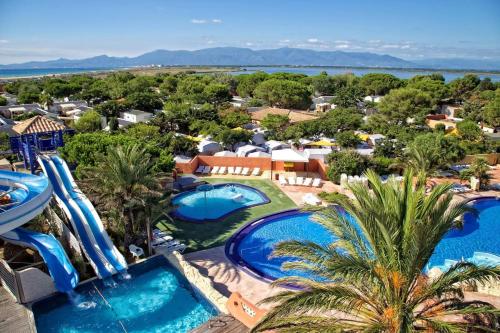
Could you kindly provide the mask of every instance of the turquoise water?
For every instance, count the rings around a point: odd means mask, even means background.
[[[326,246],[336,239],[322,226],[312,220],[312,214],[299,212],[284,216],[272,217],[267,221],[252,229],[242,230],[243,237],[235,243],[235,251],[239,258],[232,258],[237,261],[242,260],[251,271],[269,279],[274,279],[287,276],[299,276],[312,278],[318,280],[318,278],[308,273],[297,271],[283,271],[280,266],[286,261],[293,260],[293,258],[269,258],[276,244],[288,240],[311,241]],[[463,229],[450,231],[437,246],[434,253],[429,262],[428,269],[464,259],[475,258],[470,261],[478,263],[491,263],[495,256],[500,256],[500,200],[492,199],[483,199],[472,203],[479,213],[478,217],[468,213],[464,218],[465,222]],[[493,254],[493,258],[485,258],[485,254],[476,254],[478,252]]]
[[[69,303],[67,295],[59,295],[36,303],[33,308],[38,333],[51,332],[65,333],[124,332],[187,332],[195,328],[208,320],[216,314],[214,308],[194,292],[185,278],[162,257],[155,257],[143,263],[131,267],[129,272],[132,276],[131,280],[117,281],[117,287],[104,287],[101,281],[87,283],[77,288],[79,306]]]
[[[232,212],[243,208],[261,204],[268,202],[268,198],[261,192],[251,187],[238,184],[217,184],[212,186],[208,185],[208,191],[194,190],[182,193],[176,196],[172,201],[176,208],[174,213],[177,217],[194,221],[215,220],[219,219]]]

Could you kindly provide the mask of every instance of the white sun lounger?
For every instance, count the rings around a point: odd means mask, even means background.
[[[302,177],[297,177],[296,182],[297,185],[301,185],[302,187],[304,180],[304,178]]]
[[[313,205],[316,206],[321,204],[323,202],[317,196],[311,193],[308,193],[302,197],[304,203],[309,205]]]
[[[226,172],[226,167],[224,166],[220,168],[218,174],[221,175],[225,174]]]
[[[195,173],[202,173],[204,170],[205,166],[201,165],[196,169]]]
[[[311,186],[313,179],[311,178],[306,178],[304,181],[303,186]]]
[[[242,167],[236,167],[235,169],[235,173],[236,175],[240,175],[242,171]]]
[[[280,185],[284,186],[287,185],[287,182],[284,176],[282,175],[279,176],[279,181]]]
[[[296,181],[294,177],[288,177],[288,183],[291,185],[296,185]]]
[[[173,240],[171,241],[158,244],[153,244],[152,242],[152,247],[155,248],[167,248],[178,245],[181,243],[177,240]]]
[[[209,174],[211,169],[211,167],[209,166],[205,166],[204,171],[203,169],[203,174]]]
[[[319,178],[315,178],[312,184],[313,187],[319,187],[321,184],[321,179]]]
[[[254,168],[252,172],[252,176],[258,176],[260,173],[260,168]]]
[[[220,168],[219,166],[214,166],[211,171],[211,174],[217,174]]]
[[[162,236],[164,237],[155,238],[151,241],[151,245],[154,246],[159,246],[159,245],[173,241],[173,237],[171,236]]]
[[[228,167],[228,174],[232,174],[231,175],[235,173],[235,171],[234,167]]]
[[[141,248],[133,244],[130,244],[129,246],[129,250],[133,257],[138,258],[144,255],[144,250]]]
[[[246,167],[242,169],[241,175],[248,176],[250,172],[250,169],[247,167]]]

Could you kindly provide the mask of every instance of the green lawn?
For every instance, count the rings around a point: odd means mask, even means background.
[[[192,223],[176,220],[174,224],[161,222],[156,226],[163,230],[168,229],[175,238],[188,245],[188,251],[195,251],[222,245],[232,235],[241,227],[247,223],[260,217],[266,215],[276,212],[297,207],[292,200],[269,180],[241,179],[208,179],[204,179],[211,183],[236,182],[254,187],[265,193],[271,201],[270,203],[249,208],[238,211],[232,214],[223,220],[218,222]]]

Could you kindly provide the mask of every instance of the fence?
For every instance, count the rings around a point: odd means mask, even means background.
[[[0,259],[0,279],[4,287],[15,297],[18,302],[21,302],[22,298],[22,290],[19,285],[18,280],[16,276],[16,272],[12,269],[10,267],[6,261]]]

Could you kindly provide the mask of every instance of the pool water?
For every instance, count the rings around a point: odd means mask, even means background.
[[[234,236],[226,245],[226,252],[230,259],[261,277],[272,280],[287,276],[298,276],[310,278],[320,281],[319,277],[300,271],[283,271],[280,266],[286,261],[295,260],[291,258],[269,258],[276,244],[288,240],[311,241],[326,246],[335,240],[334,236],[329,233],[327,229],[312,220],[312,214],[298,211],[291,211],[285,213],[274,215],[247,226]],[[473,203],[479,214],[477,218],[472,214],[466,214],[464,218],[464,228],[460,230],[456,229],[449,232],[437,246],[427,268],[437,267],[446,268],[445,264],[474,257],[471,261],[485,264],[497,260],[496,256],[500,256],[500,200],[492,199],[481,199]],[[356,221],[348,216],[354,224]],[[489,256],[483,253],[494,255]]]
[[[249,186],[238,184],[217,184],[215,185],[202,185],[203,190],[197,189],[185,192],[178,195],[173,198],[172,203],[176,208],[173,214],[177,217],[183,219],[196,222],[207,221],[215,221],[220,219],[235,211],[245,208],[270,202],[265,194],[258,190]]]
[[[35,303],[33,309],[38,333],[51,332],[77,333],[108,332],[188,332],[205,322],[217,314],[215,309],[205,300],[196,294],[185,278],[162,257],[155,257],[143,263],[133,266],[128,270],[133,279],[120,281],[116,277],[117,287],[104,287],[102,281],[89,282],[77,288],[79,306],[69,303],[67,295],[60,295]]]
[[[479,212],[477,218],[474,214],[468,213],[464,215],[464,225],[462,229],[456,229],[449,232],[437,246],[433,255],[430,259],[429,268],[436,266],[440,266],[444,268],[445,260],[459,261],[463,259],[475,262],[474,252],[484,252],[500,256],[500,200],[493,198],[477,199],[470,204]]]

